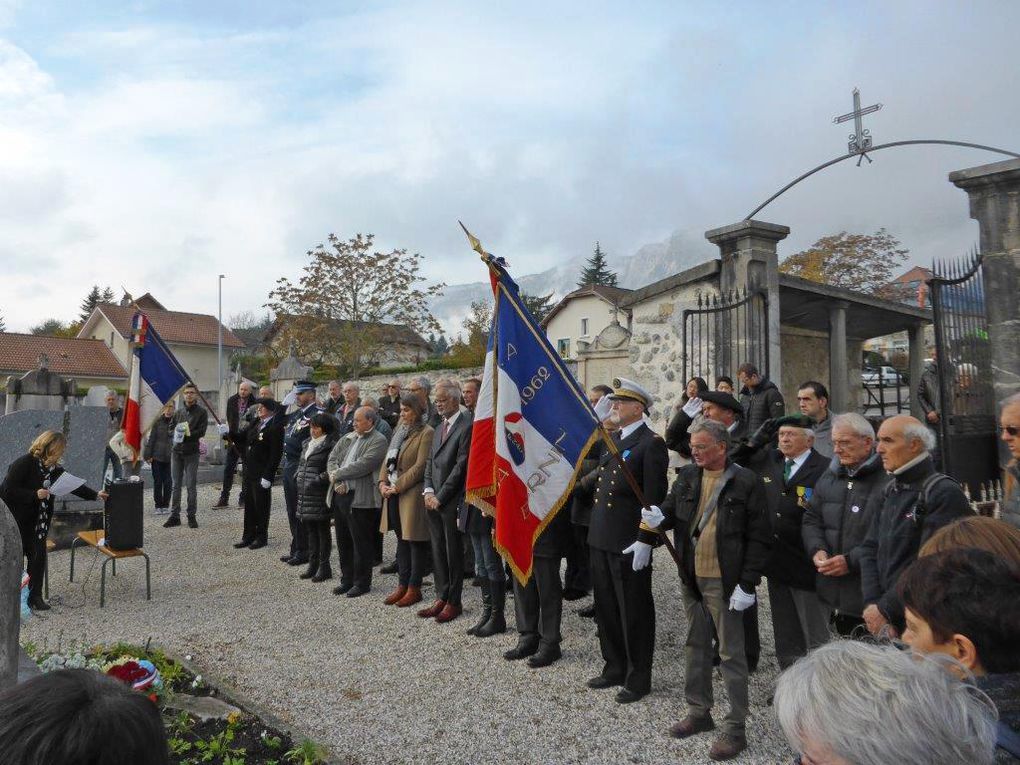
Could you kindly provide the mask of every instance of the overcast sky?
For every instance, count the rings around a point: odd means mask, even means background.
[[[885,108],[866,119],[876,143],[915,138],[955,138],[1020,151],[1016,31],[1020,26],[1019,2],[746,3],[472,2],[271,2],[64,2],[0,0],[0,311],[10,331],[22,331],[50,316],[70,320],[91,283],[152,292],[170,308],[216,313],[217,274],[225,272],[223,317],[260,306],[277,276],[299,274],[305,251],[331,233],[374,232],[381,247],[406,247],[424,255],[427,275],[451,283],[481,280],[483,272],[455,223],[459,217],[519,274],[543,270],[558,258],[589,252],[596,238],[609,253],[628,254],[677,230],[695,233],[737,221],[792,177],[845,151],[849,125],[832,125],[832,117],[850,110],[853,86]],[[793,228],[782,252],[793,253],[829,232],[889,229],[923,262],[961,252],[977,239],[964,194],[946,181],[947,172],[1000,159],[979,151],[931,147],[879,151],[869,167],[845,162],[796,188],[757,217]]]

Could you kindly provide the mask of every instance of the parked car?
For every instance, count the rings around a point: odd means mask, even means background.
[[[905,384],[905,378],[901,375],[891,366],[880,366],[882,367],[866,369],[862,371],[862,382],[865,387],[895,387]]]

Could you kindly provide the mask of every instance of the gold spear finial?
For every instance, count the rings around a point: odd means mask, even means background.
[[[480,255],[483,260],[488,261],[491,256],[484,249],[479,239],[472,234],[461,221],[457,221],[466,235],[472,248]]]

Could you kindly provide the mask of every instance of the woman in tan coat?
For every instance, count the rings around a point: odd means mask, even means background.
[[[388,605],[406,607],[421,601],[421,586],[430,538],[427,523],[423,493],[423,481],[426,464],[432,445],[433,429],[423,423],[424,404],[416,394],[404,393],[400,400],[400,421],[404,431],[403,440],[391,449],[380,471],[379,488],[385,505],[379,530],[384,533],[392,527],[398,538],[397,551],[398,585],[384,601]]]

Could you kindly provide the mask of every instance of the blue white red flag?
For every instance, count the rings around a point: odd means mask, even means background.
[[[598,437],[599,421],[584,393],[522,301],[519,289],[500,261],[483,252],[491,274],[495,302],[482,382],[475,412],[466,483],[467,500],[495,516],[494,544],[522,583],[531,576],[534,543],[570,497],[583,457]],[[482,247],[471,237],[480,252]]]
[[[190,379],[179,363],[143,313],[135,313],[133,321],[133,345],[128,396],[122,422],[125,442],[134,449],[136,456],[140,453],[142,437],[147,433],[160,414],[164,404],[174,398]]]

